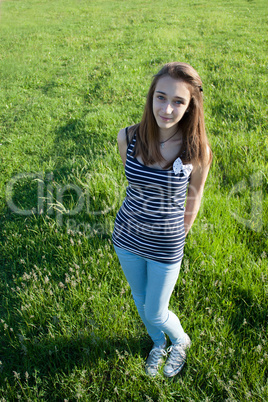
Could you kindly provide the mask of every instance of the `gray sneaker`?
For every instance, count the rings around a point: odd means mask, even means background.
[[[170,351],[170,354],[165,365],[164,370],[164,375],[167,377],[172,377],[179,373],[182,369],[186,361],[186,351],[191,345],[191,341],[188,335],[186,333],[185,335],[185,341],[182,343],[178,343],[170,346],[167,350],[168,354]]]
[[[164,348],[165,344],[161,346],[154,346],[150,352],[148,358],[147,357],[145,368],[146,374],[152,377],[156,376],[160,367],[160,366],[163,362],[164,357],[168,355]]]

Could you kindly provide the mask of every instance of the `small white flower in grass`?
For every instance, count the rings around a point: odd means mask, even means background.
[[[262,260],[263,259],[267,258],[267,254],[264,250],[262,254],[261,255]]]
[[[116,388],[115,386],[114,391],[118,396],[119,394],[117,387]]]
[[[22,278],[24,279],[22,280],[26,280],[25,281],[30,279],[32,277],[26,273],[24,273]]]
[[[262,348],[261,344],[260,346],[259,344],[256,348],[256,350],[259,354],[261,352]]]
[[[19,373],[15,371],[13,371],[14,375],[15,380],[16,379],[20,379],[20,373]]]
[[[184,261],[184,269],[186,273],[189,271],[189,261],[190,260],[186,259]]]

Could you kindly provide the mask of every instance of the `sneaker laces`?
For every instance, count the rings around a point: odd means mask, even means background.
[[[159,363],[159,361],[162,357],[163,356],[167,356],[167,352],[163,349],[159,347],[155,347],[150,351],[147,364],[152,367],[157,367]]]
[[[177,365],[177,364],[185,361],[186,357],[186,353],[184,349],[183,345],[179,344],[177,345],[171,345],[167,350],[168,353],[170,353],[169,358],[168,356],[167,364],[173,365]]]

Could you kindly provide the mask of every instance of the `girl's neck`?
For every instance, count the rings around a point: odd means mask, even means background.
[[[181,138],[181,133],[179,128],[177,127],[172,127],[169,129],[159,129],[159,139],[160,143],[162,143],[169,140],[169,139],[176,140]]]

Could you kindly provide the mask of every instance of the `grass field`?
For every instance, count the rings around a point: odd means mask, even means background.
[[[0,367],[0,401],[229,401],[252,401],[263,402],[268,400],[268,342],[267,329],[268,311],[267,270],[268,234],[267,44],[267,4],[265,0],[201,1],[97,0],[11,0],[0,3]],[[187,239],[182,269],[171,302],[171,307],[178,315],[192,342],[186,365],[181,374],[171,381],[160,375],[153,380],[144,374],[144,361],[151,347],[151,343],[139,318],[111,242],[114,218],[124,198],[126,182],[116,143],[117,132],[121,128],[139,121],[152,75],[167,61],[190,62],[203,78],[206,123],[214,157],[199,215]]]

